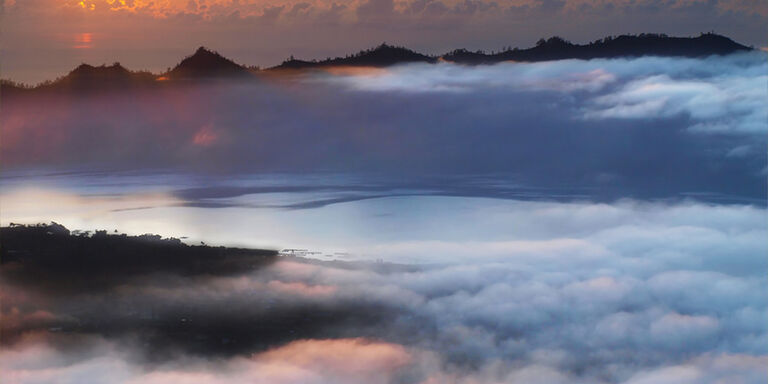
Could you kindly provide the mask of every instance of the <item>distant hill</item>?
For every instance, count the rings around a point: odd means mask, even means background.
[[[503,61],[512,61],[533,62],[568,59],[584,59],[653,56],[688,57],[702,57],[714,55],[722,55],[751,50],[750,48],[735,42],[726,37],[711,33],[707,33],[694,38],[686,37],[670,37],[660,34],[623,35],[616,37],[608,37],[583,45],[573,44],[561,37],[552,37],[546,40],[542,39],[534,47],[526,49],[512,49],[493,54],[463,50],[457,50],[442,56],[442,60],[464,64],[490,64]]]
[[[149,72],[133,72],[128,70],[119,63],[115,63],[110,66],[102,65],[97,67],[86,64],[82,64],[76,68],[58,82],[61,84],[69,84],[75,86],[89,86],[97,83],[110,82],[129,84],[129,83],[154,80],[154,75]]]
[[[122,66],[119,62],[111,65],[94,66],[87,64],[82,64],[77,67],[68,74],[53,81],[44,82],[36,87],[44,90],[63,91],[74,91],[78,92],[117,88],[122,89],[127,89],[151,86],[155,81],[157,75],[144,71],[131,71]],[[17,85],[21,90],[25,88]]]
[[[653,56],[680,57],[702,57],[750,51],[752,49],[723,36],[712,33],[706,33],[696,37],[671,37],[661,34],[624,35],[600,39],[584,45],[574,44],[560,37],[539,40],[535,46],[527,49],[512,49],[491,53],[461,49],[439,56],[428,56],[406,48],[385,44],[344,57],[330,58],[323,60],[300,60],[292,57],[277,66],[261,71],[243,66],[205,47],[201,47],[166,73],[157,75],[144,71],[131,71],[118,64],[94,66],[83,64],[61,78],[32,87],[6,80],[0,82],[3,93],[7,96],[26,94],[36,90],[72,91],[77,92],[83,91],[108,90],[156,86],[160,84],[187,83],[192,80],[219,79],[251,79],[262,73],[280,73],[285,70],[295,71],[340,66],[367,67],[382,67],[410,63],[433,63],[444,61],[468,65],[491,64],[506,61],[533,62],[568,59],[584,59]]]
[[[279,69],[299,69],[323,67],[338,66],[353,66],[384,67],[398,64],[411,63],[433,63],[437,62],[437,58],[424,55],[403,47],[398,47],[385,44],[382,44],[377,47],[368,50],[364,50],[352,55],[319,61],[309,61],[297,60],[292,57],[276,67],[269,68],[272,70]]]
[[[161,84],[172,83],[178,81],[231,78],[244,78],[253,76],[253,72],[246,67],[240,65],[205,47],[200,47],[191,55],[185,58],[172,69],[165,73],[159,75],[146,71],[132,71],[125,68],[120,63],[96,66],[85,64],[80,65],[66,75],[52,81],[47,81],[33,87],[8,80],[1,80],[2,93],[7,97],[29,94],[33,91],[42,92],[67,93],[84,93],[156,87]]]
[[[226,78],[247,77],[253,74],[245,67],[238,64],[214,51],[208,49],[204,47],[199,47],[194,54],[185,58],[176,66],[171,70],[160,77],[171,80],[190,79],[219,78]]]

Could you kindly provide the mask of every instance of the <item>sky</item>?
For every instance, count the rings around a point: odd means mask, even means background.
[[[2,0],[0,77],[31,83],[61,76],[82,62],[96,64],[120,62],[132,69],[146,69],[158,72],[174,65],[200,45],[211,47],[243,64],[266,67],[276,65],[291,55],[309,59],[347,54],[385,42],[402,45],[430,54],[441,54],[456,48],[496,50],[509,46],[529,47],[540,38],[559,35],[578,43],[585,43],[609,35],[649,32],[686,36],[712,31],[726,35],[746,45],[767,46],[768,4],[760,0],[641,0],[637,1],[589,0],[416,0],[412,1],[376,0],[348,1],[212,0]]]

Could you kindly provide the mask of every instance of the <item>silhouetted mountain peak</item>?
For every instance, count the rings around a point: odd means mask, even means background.
[[[388,53],[411,54],[416,53],[411,50],[404,47],[400,47],[392,45],[385,43],[383,43],[378,46],[365,52],[369,54]]]
[[[127,69],[119,63],[116,62],[111,65],[105,65],[95,66],[83,63],[64,76],[54,81],[45,83],[39,87],[47,89],[90,91],[102,89],[113,89],[116,87],[124,87],[143,86],[155,82],[155,75],[148,72],[134,72]]]
[[[734,47],[740,50],[748,50],[749,48],[740,44],[729,38],[725,36],[720,35],[713,33],[705,33],[696,38],[702,43],[707,45],[711,47],[717,47],[727,49],[734,49]]]
[[[78,77],[78,78],[87,77],[105,77],[126,76],[130,76],[131,72],[120,64],[117,62],[109,66],[105,65],[95,66],[83,63],[70,72],[67,77],[73,78]]]
[[[710,32],[694,37],[671,37],[664,34],[646,33],[631,35],[610,36],[585,44],[575,44],[557,36],[539,40],[534,47],[525,49],[511,48],[498,52],[471,51],[464,49],[457,49],[439,57],[439,60],[471,65],[496,63],[504,61],[537,62],[552,60],[610,58],[650,56],[677,57],[704,57],[714,55],[725,55],[753,50],[724,36]],[[7,80],[0,81],[1,88],[16,94],[35,89],[88,91],[104,89],[109,90],[127,86],[139,86],[144,87],[162,83],[166,80],[190,80],[220,78],[249,78],[257,70],[240,65],[211,49],[201,46],[172,69],[158,77],[152,73],[130,71],[118,63],[96,66],[81,64],[68,74],[54,81],[49,81],[33,87]],[[411,63],[434,63],[438,61],[437,57],[425,55],[406,48],[383,43],[377,46],[343,57],[329,58],[322,60],[301,60],[291,57],[272,69],[281,70],[298,70],[338,66],[379,67]]]
[[[319,67],[342,66],[361,66],[382,67],[406,63],[422,62],[427,63],[433,63],[437,61],[434,57],[424,55],[403,47],[398,47],[384,43],[373,48],[360,51],[354,54],[343,57],[331,58],[321,61],[308,61],[298,60],[292,57],[273,69],[297,69]]]
[[[357,55],[346,59],[351,64],[365,64],[373,66],[386,66],[400,63],[417,62],[435,62],[434,58],[424,55],[403,47],[394,46],[384,43],[372,49],[360,52]]]
[[[202,46],[196,50],[194,54],[185,58],[174,68],[165,75],[170,79],[201,78],[232,77],[250,75],[248,69],[221,55],[217,52]]]
[[[536,43],[536,47],[557,48],[570,47],[575,45],[570,42],[558,36],[554,36],[547,39],[541,39]]]
[[[299,69],[306,68],[318,65],[318,62],[313,62],[296,59],[292,57],[281,63],[278,67],[284,69]]]
[[[218,55],[218,53],[214,52],[215,51],[209,49],[204,46],[200,46],[196,51],[194,55]]]

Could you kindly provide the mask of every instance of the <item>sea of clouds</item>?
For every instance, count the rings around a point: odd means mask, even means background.
[[[95,290],[58,290],[54,287],[3,283],[3,329],[7,339],[0,356],[4,376],[13,383],[166,382],[170,380],[192,383],[256,382],[272,383],[293,382],[326,383],[370,381],[378,383],[668,383],[758,383],[766,381],[768,301],[766,272],[765,209],[751,206],[722,206],[690,202],[682,204],[624,202],[613,204],[522,202],[513,214],[529,225],[516,235],[529,239],[484,243],[420,242],[388,245],[386,252],[419,253],[421,264],[325,262],[288,257],[257,271],[242,271],[229,276],[178,276],[159,273],[143,275]],[[74,325],[78,331],[58,331]]]
[[[266,267],[224,276],[145,274],[91,290],[66,290],[2,280],[3,345],[0,354],[0,371],[10,383],[227,383],[238,382],[271,383],[764,383],[768,378],[768,293],[765,195],[768,70],[764,52],[702,59],[657,58],[519,63],[466,67],[445,63],[361,71],[345,69],[287,78],[266,78],[257,84],[216,84],[151,93],[49,100],[45,105],[24,97],[4,103],[2,157],[17,186],[27,169],[130,169],[140,173],[158,169],[227,176],[230,184],[173,191],[173,204],[239,210],[258,217],[258,210],[241,203],[211,204],[275,190],[237,182],[239,174],[265,172],[342,172],[379,175],[389,183],[382,189],[352,189],[374,194],[365,199],[392,199],[392,187],[428,197],[412,200],[413,221],[402,221],[399,235],[366,244],[368,255],[405,263],[338,262],[286,258]],[[474,197],[509,199],[462,215],[439,217],[439,210],[421,211],[435,196]],[[519,199],[502,186],[507,185],[565,191],[576,187],[581,194]],[[355,197],[276,207],[295,213],[330,205],[354,207]],[[481,188],[467,181],[466,174],[486,176]],[[435,215],[431,221],[419,221],[418,212]],[[474,226],[490,234],[478,239]],[[114,193],[115,179],[103,187]],[[440,225],[458,216],[463,222]]]

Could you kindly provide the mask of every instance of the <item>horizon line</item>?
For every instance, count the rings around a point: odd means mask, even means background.
[[[557,39],[570,45],[580,47],[586,47],[592,45],[604,43],[606,39],[612,40],[623,37],[652,37],[668,39],[694,39],[706,36],[716,36],[725,38],[741,46],[754,50],[768,52],[768,47],[756,47],[742,44],[725,35],[710,31],[686,36],[670,35],[664,33],[646,32],[634,34],[629,33],[610,35],[584,43],[577,43],[557,35],[553,35],[547,38],[540,38],[535,45],[524,48],[508,46],[504,46],[499,50],[472,50],[465,48],[457,48],[441,54],[427,54],[416,51],[403,45],[390,44],[386,42],[359,50],[346,56],[328,57],[324,59],[303,59],[295,58],[292,54],[277,65],[262,68],[261,66],[242,64],[221,54],[217,50],[201,45],[191,54],[185,56],[172,67],[165,71],[156,73],[150,70],[141,69],[135,70],[123,66],[120,61],[115,61],[110,64],[104,62],[98,65],[82,62],[70,71],[53,79],[42,80],[34,84],[20,81],[16,81],[10,78],[0,77],[0,84],[13,86],[28,89],[32,89],[53,83],[66,77],[79,67],[86,66],[101,68],[118,66],[134,74],[150,74],[157,77],[161,77],[176,68],[185,60],[194,56],[201,49],[217,55],[229,61],[246,70],[253,72],[264,72],[272,70],[298,70],[287,68],[278,68],[284,64],[293,61],[311,64],[320,64],[338,60],[353,58],[357,55],[374,51],[382,47],[387,47],[407,50],[416,54],[438,61],[444,57],[457,52],[463,52],[491,56],[509,52],[530,50],[539,47],[541,42],[547,42]]]

